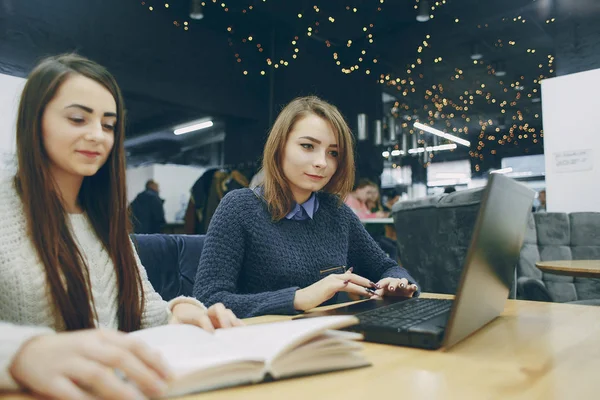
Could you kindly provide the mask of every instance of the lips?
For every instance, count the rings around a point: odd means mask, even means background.
[[[306,176],[313,180],[321,180],[325,178],[324,176],[316,175],[307,174],[305,173]]]
[[[100,154],[99,152],[89,151],[76,151],[80,154],[85,156],[89,158],[94,158],[100,156]]]

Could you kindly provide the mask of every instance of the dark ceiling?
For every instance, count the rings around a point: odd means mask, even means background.
[[[105,65],[115,74],[124,92],[128,113],[128,136],[132,138],[148,135],[152,144],[140,147],[159,161],[198,162],[206,157],[181,156],[183,151],[193,151],[194,146],[173,137],[168,127],[205,116],[221,122],[209,135],[222,134],[223,126],[262,121],[254,139],[260,143],[280,101],[331,84],[331,91],[340,92],[340,107],[353,125],[355,109],[344,105],[344,101],[381,102],[381,96],[365,98],[382,91],[395,98],[378,108],[376,119],[391,113],[409,134],[415,118],[472,141],[470,150],[457,150],[455,154],[483,162],[485,158],[505,154],[541,153],[542,149],[540,79],[556,75],[560,68],[556,45],[561,30],[572,29],[580,21],[598,18],[600,2],[593,0],[428,0],[429,13],[435,18],[423,23],[415,21],[421,3],[416,0],[353,0],[285,1],[281,0],[205,1],[202,20],[189,19],[190,0],[53,0],[0,0],[0,73],[24,76],[42,56],[74,50]],[[312,79],[313,85],[305,89],[292,83],[296,80]],[[341,75],[358,76],[351,86],[337,87],[340,82],[351,82]],[[471,57],[475,45],[483,57],[475,62]],[[299,76],[323,70],[323,78]],[[494,74],[498,68],[507,72],[501,77]],[[165,136],[156,141],[156,132],[163,132]],[[329,76],[335,69],[340,77]]]

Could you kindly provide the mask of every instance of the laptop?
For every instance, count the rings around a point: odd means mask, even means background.
[[[346,329],[364,334],[365,341],[430,349],[449,348],[475,332],[499,316],[504,309],[511,285],[515,278],[514,272],[523,243],[528,215],[536,192],[517,182],[500,174],[491,174],[483,195],[472,238],[463,269],[455,300],[414,298],[410,299],[387,298],[383,300],[370,300],[339,309],[334,309],[324,314],[352,314],[359,318],[359,324]]]

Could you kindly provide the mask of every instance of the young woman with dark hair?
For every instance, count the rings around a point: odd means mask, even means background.
[[[111,398],[139,398],[142,393],[148,396],[160,396],[169,372],[158,356],[136,341],[116,330],[128,332],[169,322],[195,324],[209,330],[241,324],[222,304],[206,309],[197,299],[181,297],[166,303],[154,290],[128,236],[130,231],[126,196],[124,142],[125,113],[122,96],[114,79],[105,68],[80,56],[69,54],[46,59],[35,68],[28,78],[21,97],[16,128],[18,167],[14,178],[0,180],[0,390],[24,388],[48,397],[66,399]],[[119,369],[133,385],[118,377],[112,369]]]

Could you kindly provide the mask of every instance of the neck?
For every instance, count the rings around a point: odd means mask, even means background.
[[[62,201],[64,207],[67,213],[74,214],[82,212],[81,205],[79,204],[78,197],[83,181],[83,176],[77,176],[54,170],[52,174]]]
[[[308,200],[312,194],[312,192],[304,192],[300,193],[296,192],[293,192],[293,197],[297,204],[302,204]]]

